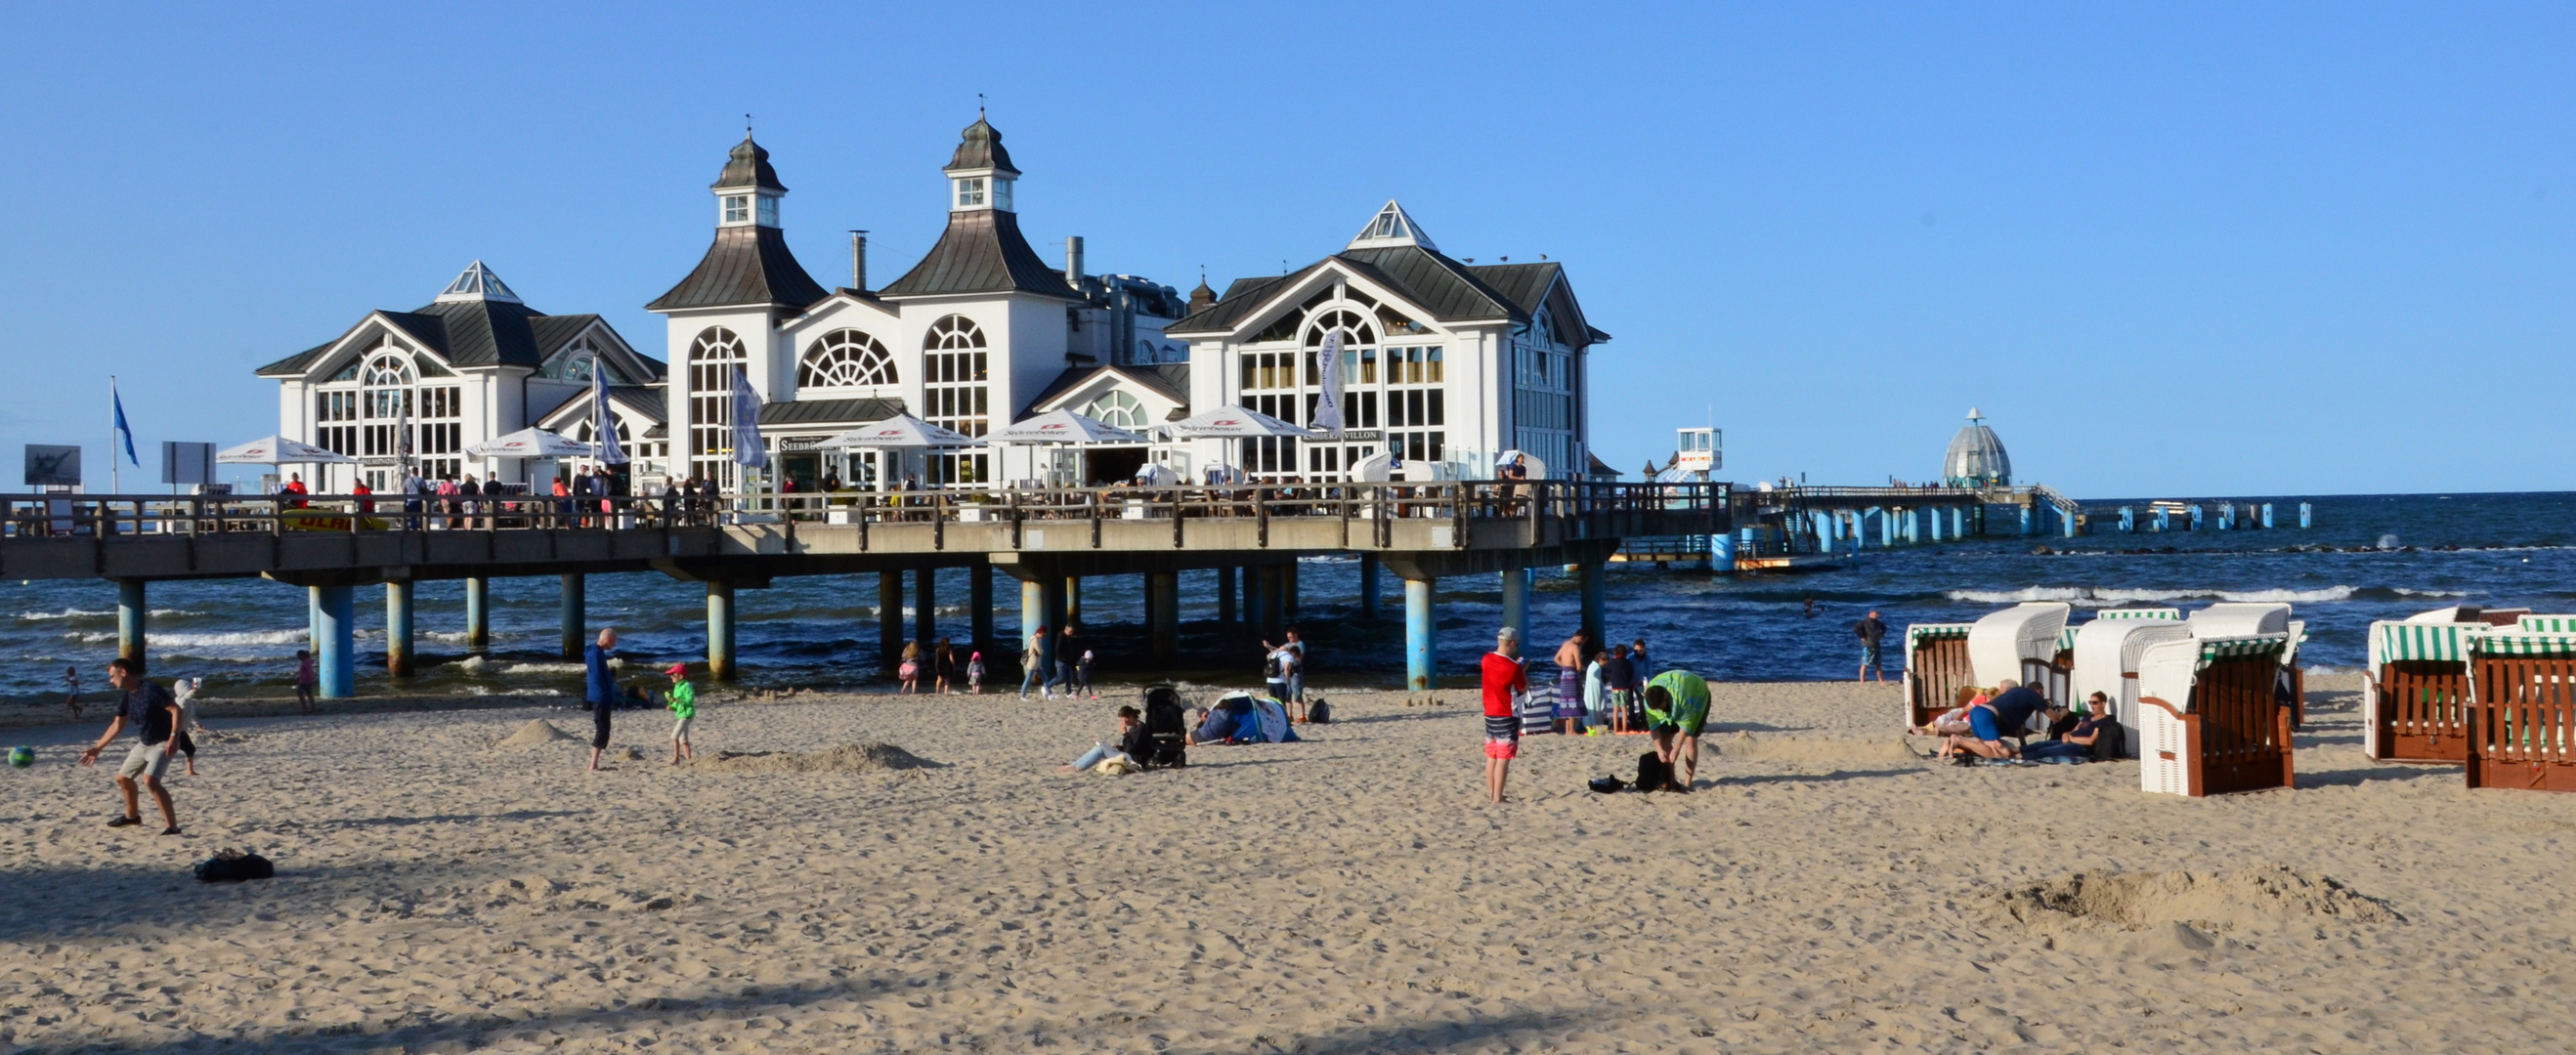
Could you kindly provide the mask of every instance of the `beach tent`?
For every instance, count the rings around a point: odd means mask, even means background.
[[[1976,684],[1992,687],[2011,679],[2035,690],[2055,702],[2068,702],[2067,665],[2059,663],[2059,640],[2072,608],[2065,602],[2033,600],[1977,619],[1968,636],[1967,650]]]
[[[573,440],[546,429],[532,427],[467,446],[464,451],[467,456],[477,458],[517,457],[526,458],[590,457],[598,453],[596,445]]]
[[[1265,697],[1253,697],[1250,702],[1254,712],[1253,721],[1239,726],[1235,737],[1239,741],[1278,743],[1295,742],[1297,738],[1282,704],[1277,700]]]
[[[2492,628],[2479,608],[2455,606],[2418,614],[2401,621],[2378,621],[2370,624],[2362,704],[2363,746],[2367,758],[2385,761],[2464,763],[2465,759],[2465,723],[2469,692],[2467,635]]]
[[[2085,701],[2099,691],[2110,701],[2111,717],[2124,728],[2124,742],[2133,753],[2139,741],[2139,663],[2147,648],[2158,643],[2192,639],[2192,633],[2180,618],[2153,619],[2127,618],[2098,618],[2077,628],[2070,650],[2072,654],[2071,695],[2075,701]]]
[[[2466,787],[2576,792],[2576,634],[2525,631],[2517,627],[2465,634],[2471,688],[2463,750]]]
[[[1944,624],[1908,624],[1904,635],[1901,692],[1907,728],[1924,725],[1933,717],[1958,705],[1957,690],[1975,684],[1969,661],[1968,640],[1972,625],[1964,623]]]
[[[2195,637],[2148,644],[2138,661],[2141,788],[2147,792],[2197,797],[2294,786],[2290,714],[2275,695],[2281,656],[2290,642],[2286,632],[2235,637]]]
[[[1171,423],[1167,427],[1171,434],[1182,439],[1287,437],[1314,438],[1323,434],[1257,412],[1234,406],[1224,406]]]
[[[321,447],[273,435],[220,451],[216,457],[217,462],[228,464],[282,465],[291,464],[357,464],[359,459],[337,453]]]

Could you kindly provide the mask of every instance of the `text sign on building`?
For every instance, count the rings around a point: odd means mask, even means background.
[[[164,441],[162,445],[162,462],[161,483],[171,485],[199,485],[215,482],[215,444],[178,441]]]
[[[74,445],[44,445],[30,444],[25,447],[23,484],[27,486],[78,486],[82,484],[81,447]]]

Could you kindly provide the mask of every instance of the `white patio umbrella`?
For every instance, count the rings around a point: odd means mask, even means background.
[[[590,457],[598,452],[597,445],[572,440],[553,431],[531,427],[516,432],[467,446],[464,452],[469,456],[479,458],[518,457],[527,458]]]
[[[860,426],[817,443],[817,449],[881,448],[910,449],[937,447],[983,446],[986,442],[907,414]]]
[[[219,451],[216,458],[219,463],[271,465],[298,464],[357,464],[359,459],[337,453],[317,446],[273,435]]]
[[[1149,442],[1147,437],[1068,410],[1057,410],[1006,426],[987,437],[992,442],[1020,443],[1115,444],[1141,444]]]
[[[1285,422],[1280,419],[1239,407],[1230,406],[1219,408],[1172,423],[1168,427],[1174,436],[1185,438],[1249,438],[1274,437],[1317,438],[1321,433]]]

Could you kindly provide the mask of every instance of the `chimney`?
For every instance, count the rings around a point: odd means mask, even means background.
[[[1068,236],[1066,240],[1067,263],[1065,276],[1068,283],[1078,291],[1081,289],[1084,272],[1084,239],[1080,236]]]
[[[851,230],[851,255],[852,282],[850,288],[858,292],[866,292],[866,264],[867,230]]]

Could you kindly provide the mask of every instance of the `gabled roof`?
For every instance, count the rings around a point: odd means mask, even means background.
[[[801,308],[829,295],[800,265],[790,252],[779,229],[755,224],[718,228],[709,249],[695,269],[677,285],[645,306],[648,311],[663,312],[702,308],[756,305],[780,305]]]
[[[549,316],[528,307],[479,260],[473,263],[430,304],[410,312],[377,311],[330,341],[257,369],[257,377],[290,377],[312,372],[328,354],[373,321],[379,321],[453,367],[522,366],[533,370],[542,367],[545,359],[593,325],[606,325],[597,314]],[[664,377],[668,369],[662,362],[635,353],[611,328],[621,371],[644,381]]]
[[[537,343],[530,319],[539,315],[522,304],[493,300],[435,302],[400,318],[408,320],[434,316],[443,324],[444,341],[432,349],[453,366],[514,365],[534,368],[542,365],[544,356]],[[402,327],[427,342],[434,340],[416,324],[406,320]]]
[[[1591,327],[1583,317],[1579,302],[1574,298],[1560,262],[1468,266],[1468,271],[1502,294],[1526,314],[1535,315],[1543,307],[1551,308],[1561,330],[1560,339],[1567,345],[1579,347],[1611,340],[1610,334]]]
[[[659,424],[668,424],[667,404],[664,391],[660,387],[611,385],[607,391],[612,403],[634,416]],[[586,405],[591,397],[589,389],[585,388],[529,420],[535,425],[560,432],[556,426],[587,419]]]
[[[767,403],[762,406],[759,423],[763,426],[809,426],[854,425],[886,420],[906,413],[903,400],[883,398],[850,398],[844,399],[796,400]]]
[[[1189,365],[1185,363],[1148,365],[1117,365],[1070,368],[1060,374],[1021,410],[1023,416],[1068,392],[1079,389],[1105,372],[1133,382],[1140,387],[1169,399],[1185,409],[1189,406]]]
[[[1041,260],[1022,235],[1014,213],[994,209],[952,212],[941,238],[924,259],[900,278],[877,292],[886,299],[940,295],[1021,292],[1073,300],[1081,299],[1058,272]]]
[[[559,316],[536,316],[529,320],[537,346],[545,357],[551,358],[582,333],[595,324],[604,325],[602,317],[594,313]],[[635,352],[610,328],[611,335],[619,339],[607,349],[614,357],[618,373],[639,381],[657,381],[667,376],[667,363]]]
[[[1236,280],[1217,302],[1165,328],[1165,334],[1177,336],[1228,334],[1265,310],[1284,292],[1304,288],[1308,277],[1331,264],[1383,286],[1441,322],[1527,321],[1543,306],[1552,306],[1566,332],[1566,342],[1578,347],[1611,339],[1586,323],[1557,262],[1470,266],[1418,244],[1347,250],[1286,276]]]

